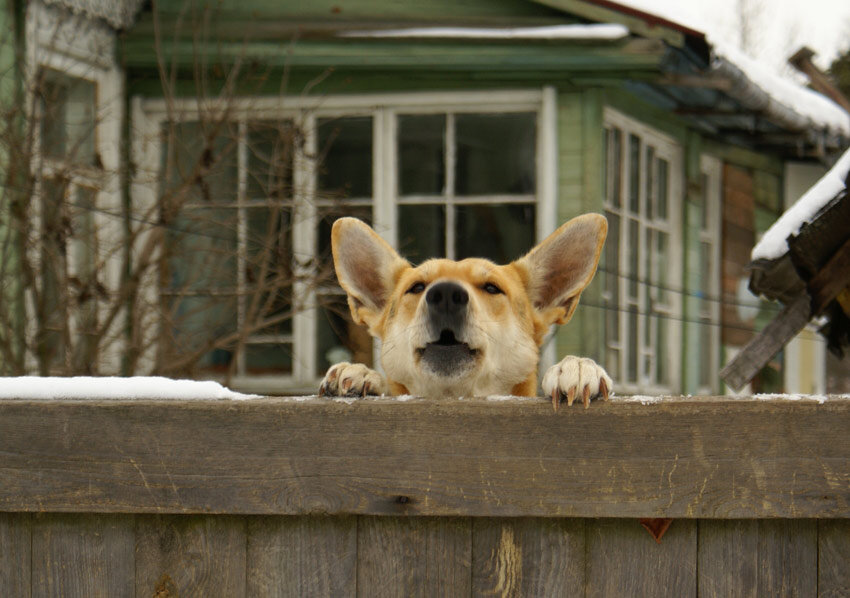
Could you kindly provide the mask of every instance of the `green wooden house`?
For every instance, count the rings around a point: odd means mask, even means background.
[[[66,253],[67,237],[46,244],[65,258],[62,274],[96,282],[105,297],[130,285],[108,326],[102,309],[75,296],[47,301],[62,277],[51,273],[40,294],[43,316],[77,309],[75,329],[108,331],[116,341],[84,357],[37,355],[25,363],[81,364],[97,371],[151,372],[222,377],[235,387],[266,392],[310,390],[330,363],[348,357],[372,363],[377,350],[364,332],[351,325],[328,259],[329,226],[336,217],[353,214],[365,220],[412,262],[433,256],[515,259],[570,217],[592,210],[608,216],[609,236],[600,270],[571,323],[552,335],[544,349],[544,363],[568,353],[590,356],[606,366],[621,393],[723,393],[716,372],[771,314],[747,295],[745,266],[757,237],[850,141],[850,116],[820,95],[775,78],[743,55],[714,45],[704,32],[620,2],[586,0],[313,0],[215,0],[98,3],[84,0],[41,0],[17,5],[18,33],[27,51],[23,79],[36,77],[42,104],[33,160],[40,160],[33,187],[42,205],[36,230],[49,230],[53,206],[70,201],[73,235],[100,239]],[[798,345],[793,364],[776,363],[756,383],[756,389],[817,391],[822,348]],[[97,260],[101,237],[119,241],[125,249]]]

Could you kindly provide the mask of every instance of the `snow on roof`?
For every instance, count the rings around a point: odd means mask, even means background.
[[[629,36],[629,30],[623,25],[603,23],[603,24],[541,26],[533,27],[498,28],[456,27],[430,27],[376,30],[348,31],[339,33],[339,37],[390,38],[431,38],[480,39],[533,39],[556,40],[593,40],[614,41]]]
[[[774,102],[798,114],[808,121],[807,125],[827,129],[831,132],[850,136],[850,115],[831,100],[773,72],[763,64],[751,58],[728,43],[722,32],[714,29],[705,15],[706,4],[698,2],[683,2],[679,0],[619,0],[608,4],[615,4],[661,18],[697,32],[702,32],[712,49],[713,57],[712,67],[716,69],[723,60],[735,65],[753,84],[759,88]]]
[[[716,42],[709,37],[714,56],[713,67],[717,68],[719,60],[725,60],[734,65],[755,85],[763,91],[770,99],[795,112],[808,121],[808,125],[823,127],[834,133],[850,136],[850,115],[837,104],[822,94],[801,86],[788,79],[773,73],[763,65],[732,46],[721,42]]]
[[[0,399],[22,399],[33,400],[66,399],[220,399],[238,400],[259,398],[259,395],[248,395],[232,391],[213,381],[175,380],[162,377],[10,377],[0,379]]]
[[[834,166],[771,226],[752,250],[751,259],[777,259],[788,251],[787,239],[790,235],[797,234],[804,224],[813,220],[818,213],[846,187],[846,182],[850,169],[850,148],[839,159]]]

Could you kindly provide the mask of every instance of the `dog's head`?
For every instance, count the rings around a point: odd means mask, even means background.
[[[498,265],[486,259],[471,258],[460,261],[433,258],[415,267],[401,257],[367,225],[353,217],[336,220],[332,233],[332,246],[337,276],[347,295],[354,322],[366,325],[372,335],[382,340],[382,364],[393,392],[422,395],[479,396],[494,394],[535,394],[539,348],[550,325],[566,323],[572,316],[582,292],[594,275],[608,228],[604,216],[589,213],[566,223],[523,257],[507,265]]]

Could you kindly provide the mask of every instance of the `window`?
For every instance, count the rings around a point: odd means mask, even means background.
[[[87,362],[96,357],[97,343],[92,335],[97,325],[97,243],[93,214],[96,209],[96,196],[103,183],[103,173],[96,149],[97,115],[97,85],[94,80],[76,76],[48,67],[41,67],[35,79],[37,152],[33,159],[36,188],[40,199],[36,205],[40,245],[38,259],[41,289],[36,306],[38,323],[36,353],[43,373],[88,370]],[[69,345],[72,325],[78,332],[79,342],[73,351]]]
[[[397,121],[397,168],[399,251],[414,263],[433,256],[459,260],[468,257],[487,257],[498,263],[506,263],[520,256],[532,246],[535,238],[536,116],[534,112],[520,113],[495,113],[401,114]]]
[[[610,110],[605,110],[605,212],[609,222],[609,232],[605,250],[604,277],[606,369],[625,389],[646,392],[671,391],[678,387],[680,296],[676,291],[680,286],[677,218],[673,218],[674,198],[679,196],[681,187],[681,152],[674,142],[643,125]]]
[[[517,258],[533,246],[538,232],[557,223],[540,226],[541,202],[540,179],[554,179],[554,172],[543,169],[537,157],[541,132],[538,118],[543,96],[540,92],[498,94],[466,94],[456,103],[447,103],[447,96],[406,95],[377,106],[373,98],[332,98],[319,109],[249,108],[224,123],[206,123],[191,112],[171,122],[164,104],[151,101],[145,108],[160,131],[159,159],[160,201],[179,207],[167,221],[170,257],[167,272],[161,272],[160,301],[173,319],[162,340],[174,356],[194,351],[202,355],[195,373],[213,377],[230,376],[232,385],[250,389],[281,388],[281,384],[310,388],[331,364],[345,359],[374,364],[375,345],[365,329],[352,323],[346,298],[336,281],[330,249],[331,224],[340,216],[355,216],[369,223],[413,262],[440,256],[463,258],[474,254],[504,262]]]

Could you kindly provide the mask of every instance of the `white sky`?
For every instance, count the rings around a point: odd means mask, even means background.
[[[751,21],[755,24],[752,28],[753,50],[747,52],[777,72],[788,73],[790,68],[785,66],[787,58],[803,45],[808,46],[817,53],[815,63],[824,70],[840,52],[850,48],[850,0],[716,0],[709,2],[702,0],[619,0],[623,3],[657,14],[667,15],[673,20],[681,22],[707,34],[714,39],[738,47],[740,42],[739,7],[742,1],[753,17]]]

